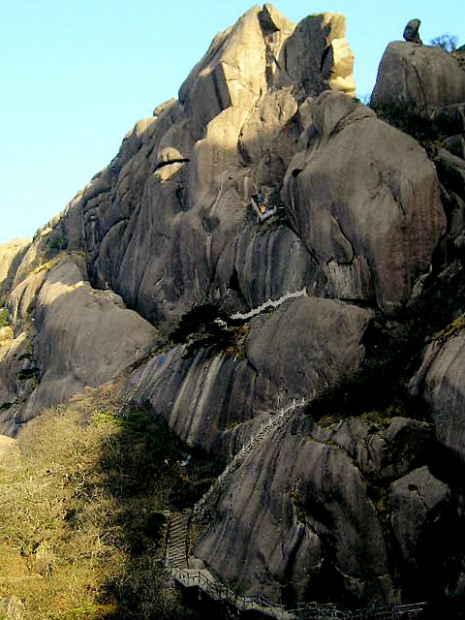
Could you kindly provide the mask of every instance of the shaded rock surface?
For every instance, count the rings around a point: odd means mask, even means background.
[[[449,487],[433,477],[427,467],[422,467],[411,472],[391,485],[390,490],[390,501],[392,508],[391,520],[395,538],[398,543],[405,562],[415,567],[433,554],[432,546],[441,546],[438,540],[441,535],[440,518],[441,512],[449,502],[451,493]],[[429,520],[429,526],[426,531],[425,524]],[[427,545],[429,546],[429,554],[426,550]],[[418,548],[423,544],[423,550]]]
[[[423,43],[421,39],[419,34],[419,30],[421,23],[421,21],[417,19],[411,19],[407,24],[404,30],[403,35],[404,39],[408,42],[416,43],[421,45]]]
[[[427,424],[402,418],[388,419],[382,423],[353,419],[326,426],[313,425],[310,418],[298,417],[261,444],[234,474],[218,503],[215,521],[204,532],[193,551],[216,571],[250,594],[263,593],[275,600],[284,600],[290,605],[301,599],[337,601],[341,604],[359,605],[363,601],[393,603],[409,596],[411,586],[394,567],[402,568],[405,553],[414,552],[421,555],[424,565],[417,572],[426,578],[432,572],[439,555],[428,557],[429,542],[423,526],[431,521],[435,532],[450,526],[450,514],[438,508],[448,506],[450,491],[446,485],[432,476],[427,467],[412,469],[430,458],[428,444],[434,436]],[[442,561],[452,551],[453,540],[442,538]],[[428,596],[428,585],[420,584],[414,596]],[[415,432],[422,438],[417,444],[414,439]],[[403,548],[401,553],[397,551],[397,543]]]
[[[242,353],[232,344],[222,352],[213,347],[189,351],[184,347],[178,347],[156,357],[135,371],[130,381],[136,388],[133,398],[140,403],[149,403],[153,410],[167,419],[171,427],[190,445],[208,450],[226,451],[232,439],[230,430],[258,417],[262,411],[275,412],[278,401],[305,398],[310,400],[359,366],[364,359],[364,347],[360,343],[371,316],[370,311],[332,300],[303,297],[286,302],[273,312],[252,319],[249,334]],[[242,442],[249,435],[242,435]]]
[[[412,382],[412,391],[416,394],[420,394],[431,404],[437,435],[439,440],[465,458],[465,385],[464,381],[465,363],[465,334],[461,332],[444,342],[434,342],[427,348],[422,365]]]

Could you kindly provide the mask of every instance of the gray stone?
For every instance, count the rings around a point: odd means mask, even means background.
[[[34,313],[34,319],[29,338],[25,331],[12,341],[0,365],[0,395],[4,403],[10,406],[22,401],[26,401],[20,408],[16,407],[13,421],[7,408],[6,419],[2,426],[4,432],[12,433],[22,424],[38,414],[43,408],[65,401],[88,385],[94,387],[112,380],[127,367],[146,356],[153,348],[157,335],[156,330],[132,310],[126,309],[121,299],[112,292],[92,290],[89,284],[83,280],[82,273],[72,258],[66,257],[57,263],[49,272],[45,269],[40,272],[42,276],[39,288],[33,273],[22,284],[29,284],[33,291],[31,304],[27,304],[25,312],[31,307]],[[27,298],[27,289],[18,298]]]
[[[280,400],[288,401],[304,397],[310,400],[359,366],[364,357],[364,347],[359,343],[372,315],[369,311],[331,300],[302,297],[285,303],[271,314],[263,314],[253,319],[249,335],[241,350],[231,345],[221,349],[200,347],[189,352],[184,347],[178,347],[153,359],[136,371],[129,382],[138,387],[133,397],[136,401],[149,405],[154,412],[163,416],[179,436],[190,445],[211,452],[236,451],[234,445],[245,442],[256,429],[265,410],[273,414],[278,410]]]
[[[313,104],[314,127],[316,131],[305,152],[296,156],[289,166],[285,182],[284,199],[288,207],[292,225],[311,254],[317,259],[327,279],[329,296],[349,300],[362,300],[378,305],[383,311],[389,311],[407,302],[416,279],[428,269],[433,251],[445,228],[445,217],[439,195],[439,187],[434,166],[424,151],[413,139],[376,118],[372,111],[341,93],[325,92]]]
[[[276,385],[279,391],[295,397],[305,396],[310,400],[319,392],[334,385],[346,374],[355,370],[364,359],[364,347],[360,344],[363,334],[372,315],[369,311],[333,300],[301,297],[287,302],[269,316],[260,317],[253,320],[247,348],[247,356],[254,367]]]
[[[403,476],[420,463],[426,462],[435,439],[433,426],[425,422],[403,417],[388,418],[383,422],[374,422],[361,418],[349,418],[340,422],[326,426],[315,425],[311,435],[315,440],[330,444],[335,444],[345,451],[354,461],[364,476],[383,485],[383,480],[391,480]]]
[[[438,439],[445,445],[458,453],[461,457],[465,459],[465,334],[461,330],[444,342],[437,341],[427,347],[422,364],[411,383],[411,389],[412,393],[423,397],[431,406]]]
[[[157,117],[141,122],[126,138],[119,153],[110,166],[95,178],[68,210],[64,220],[65,230],[79,211],[81,215],[82,242],[89,259],[91,281],[100,288],[110,287],[122,296],[127,305],[134,307],[154,324],[161,325],[184,313],[190,305],[223,297],[238,310],[243,309],[244,299],[253,304],[266,302],[271,291],[278,296],[288,291],[287,273],[297,273],[296,279],[306,282],[312,261],[299,241],[287,233],[269,236],[278,252],[260,254],[265,260],[256,287],[244,282],[252,279],[239,273],[234,245],[240,235],[240,249],[253,256],[258,246],[268,246],[257,239],[255,226],[244,231],[252,195],[263,185],[275,186],[279,192],[286,168],[295,150],[300,131],[299,101],[330,86],[353,92],[352,56],[345,38],[345,19],[341,16],[328,14],[307,18],[297,27],[270,5],[252,8],[231,28],[217,36],[204,57],[192,71],[179,91],[179,100],[161,108]],[[315,63],[302,66],[299,59],[307,53],[310,44]],[[244,287],[239,294],[227,285],[238,277]],[[181,160],[157,169],[169,153]],[[292,248],[291,261],[286,254],[290,244]],[[74,233],[74,244],[80,236]]]
[[[403,35],[404,38],[407,42],[411,42],[419,44],[423,43],[419,35],[419,29],[422,22],[418,19],[411,19],[407,24],[404,30]]]
[[[417,567],[420,560],[427,556],[428,539],[423,539],[428,521],[433,521],[433,528],[429,527],[428,538],[432,538],[437,531],[441,529],[440,509],[445,507],[450,500],[451,494],[449,487],[434,477],[427,467],[422,467],[411,472],[391,485],[389,501],[392,509],[391,522],[396,539],[405,562],[412,567]],[[427,547],[420,550],[420,545]]]
[[[463,195],[463,191],[465,187],[465,161],[443,148],[439,147],[437,151],[436,163],[438,171],[438,176],[447,189],[456,192],[459,196]]]
[[[366,495],[366,487],[359,471],[343,451],[332,445],[326,445],[284,430],[271,437],[238,469],[220,502],[215,517],[195,548],[195,553],[224,578],[237,584],[241,590],[250,594],[261,593],[278,602],[289,587],[289,595],[300,599],[310,592],[312,600],[324,599],[328,587],[333,601],[348,596],[357,601],[372,597],[387,602],[393,599],[393,590],[388,573],[387,552],[381,526],[375,508]]]
[[[264,410],[275,411],[278,394],[276,387],[249,364],[231,351],[219,351],[212,348],[200,348],[188,353],[184,347],[177,347],[154,358],[140,368],[131,376],[129,384],[137,387],[131,397],[134,401],[150,407],[154,414],[162,416],[181,439],[191,446],[210,452],[228,453],[230,440],[235,442],[234,437],[229,438],[230,429],[255,419]],[[254,430],[253,425],[243,436],[244,442]]]
[[[433,109],[465,101],[465,73],[453,57],[439,47],[424,46],[405,42],[394,42],[389,44],[382,58],[379,66],[377,80],[372,94],[371,101],[373,105],[381,105],[411,103],[415,105],[418,112],[427,112]]]
[[[440,129],[440,130],[449,135],[461,134],[465,132],[465,102],[454,104],[437,109],[434,114],[433,119]]]
[[[454,155],[462,159],[465,159],[465,137],[459,134],[459,135],[450,136],[444,140],[445,147]]]

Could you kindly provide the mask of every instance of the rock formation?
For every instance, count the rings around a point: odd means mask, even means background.
[[[417,19],[411,19],[407,24],[404,30],[403,36],[406,41],[416,43],[421,45],[422,41],[419,35],[419,30],[421,23],[421,21]]]
[[[405,103],[413,103],[418,109],[427,111],[451,104],[462,103],[465,98],[465,86],[464,71],[453,56],[438,47],[424,46],[418,45],[408,42],[394,42],[389,44],[381,60],[376,83],[371,99],[375,105],[400,102]]]
[[[193,550],[198,562],[246,594],[263,594],[275,602],[330,601],[349,607],[427,599],[445,592],[462,595],[465,572],[463,544],[454,542],[462,525],[463,490],[449,466],[449,459],[465,456],[462,383],[463,332],[431,343],[421,365],[422,345],[459,313],[465,218],[464,165],[463,161],[465,72],[444,50],[398,42],[389,45],[382,60],[372,100],[375,106],[412,102],[439,129],[434,149],[388,123],[354,98],[353,55],[345,38],[345,18],[328,13],[306,17],[296,26],[269,4],[251,9],[231,28],[218,35],[181,87],[178,98],[156,107],[154,117],[140,121],[124,139],[118,154],[30,244],[0,247],[0,290],[10,323],[0,330],[0,417],[2,432],[13,436],[42,409],[127,372],[125,396],[163,418],[187,445],[227,463],[245,446],[250,446],[212,501]],[[276,213],[262,224],[250,204],[258,192],[273,199]]]

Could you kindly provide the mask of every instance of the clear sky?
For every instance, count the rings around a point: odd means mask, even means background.
[[[124,135],[138,119],[151,116],[154,106],[174,96],[189,71],[205,52],[214,34],[235,22],[237,18],[254,4],[253,0],[80,0],[0,0],[0,69],[1,87],[0,110],[0,243],[16,237],[32,236],[36,229],[62,210],[79,189],[116,154]],[[380,58],[389,40],[401,39],[405,22],[415,17],[422,20],[421,34],[425,42],[438,35],[448,33],[458,35],[459,44],[465,43],[465,0],[314,0],[277,0],[273,3],[290,19],[298,21],[310,13],[328,11],[344,13],[348,19],[348,40],[356,55],[356,77],[359,95],[369,93],[373,87]]]

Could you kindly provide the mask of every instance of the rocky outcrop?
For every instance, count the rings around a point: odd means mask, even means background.
[[[152,350],[156,341],[156,330],[136,313],[126,309],[120,298],[114,292],[93,290],[85,280],[77,262],[71,257],[65,257],[32,273],[13,290],[10,297],[12,324],[16,332],[9,342],[4,342],[0,350],[0,406],[3,432],[15,435],[20,425],[34,417],[44,408],[69,399],[72,395],[82,392],[85,386],[97,386],[115,379],[125,368],[142,359]]]
[[[415,597],[428,597],[429,576],[441,554],[428,554],[428,536],[450,526],[450,489],[434,477],[425,466],[414,468],[430,459],[430,442],[434,441],[432,430],[427,424],[403,418],[386,419],[383,423],[352,419],[326,426],[312,425],[311,419],[301,416],[264,441],[234,474],[218,505],[216,519],[200,538],[194,552],[219,574],[235,583],[249,594],[264,593],[273,600],[283,600],[291,605],[297,600],[307,599],[360,605],[361,601],[395,602],[409,596],[412,584],[393,568],[401,567],[409,552],[417,553],[424,563],[417,575],[425,575],[425,582],[416,589]],[[442,561],[451,551],[451,541],[442,539]]]
[[[389,44],[381,60],[375,87],[371,99],[373,105],[408,103],[414,104],[418,111],[426,112],[436,108],[465,101],[465,73],[454,58],[439,47],[424,46],[409,42],[394,42]]]
[[[361,300],[377,305],[386,312],[407,302],[416,279],[428,269],[433,251],[445,229],[445,220],[435,168],[424,152],[413,139],[377,119],[373,111],[341,94],[327,92],[320,96],[313,104],[314,133],[309,139],[306,150],[296,155],[289,166],[285,183],[285,201],[289,206],[291,222],[311,254],[316,257],[327,279],[329,296],[350,300]]]
[[[435,149],[435,164],[415,139],[380,120],[373,110],[354,99],[353,56],[346,41],[344,17],[331,14],[309,16],[296,26],[268,4],[251,9],[231,28],[218,35],[180,89],[179,97],[163,104],[125,136],[118,155],[6,267],[2,283],[10,322],[0,331],[0,419],[2,432],[13,435],[46,406],[68,399],[87,385],[98,386],[127,371],[125,398],[164,418],[194,455],[203,450],[211,460],[233,463],[203,506],[209,511],[194,543],[194,552],[219,578],[250,594],[264,594],[276,602],[331,601],[350,606],[423,599],[447,586],[452,591],[460,579],[461,553],[452,554],[453,537],[459,530],[464,495],[442,455],[462,451],[460,336],[431,348],[417,376],[415,393],[432,404],[433,418],[412,403],[404,387],[413,372],[415,357],[409,347],[427,335],[426,291],[447,279],[448,243],[456,249],[454,273],[461,273],[459,249],[465,218],[460,140]],[[384,56],[373,100],[382,103],[413,101],[420,107],[439,106],[435,122],[453,125],[447,137],[461,136],[465,83],[459,66],[444,52],[410,43],[393,43]],[[431,535],[442,541],[429,556],[426,543]],[[270,209],[266,221],[259,217],[253,203]],[[381,398],[363,399],[363,390],[374,392],[380,386]],[[443,567],[434,584],[435,566]]]
[[[15,337],[4,351],[5,370],[1,371],[5,419],[27,420],[43,407],[66,398],[85,385],[105,381],[147,353],[154,333],[145,324],[125,326],[125,321],[135,321],[135,314],[120,310],[121,300],[162,330],[169,340],[172,327],[197,304],[220,302],[226,312],[246,311],[299,290],[320,291],[323,275],[297,234],[287,226],[284,204],[272,223],[260,229],[250,208],[251,194],[265,188],[278,197],[288,162],[294,154],[303,124],[308,122],[308,99],[331,86],[353,94],[353,56],[345,39],[345,18],[330,14],[311,16],[296,26],[269,4],[249,10],[234,27],[217,36],[205,55],[180,88],[179,98],[157,107],[154,117],[140,121],[124,140],[117,157],[76,196],[63,213],[40,231],[16,268],[8,293]],[[124,336],[118,343],[118,351],[102,341],[119,331],[138,334],[132,343]],[[67,261],[57,265],[55,259],[62,251],[86,257],[79,268]],[[254,376],[258,373],[243,363],[238,375]],[[276,392],[292,373],[286,372],[269,393]],[[28,380],[19,387],[15,379],[19,373]],[[66,331],[59,330],[69,312]],[[62,290],[53,278],[64,278]],[[86,320],[86,338],[80,325]],[[245,396],[237,390],[238,403]]]
[[[286,302],[273,312],[252,319],[246,340],[240,348],[232,338],[221,351],[215,346],[190,351],[183,347],[178,347],[156,357],[135,371],[129,382],[137,387],[132,398],[141,403],[148,403],[153,410],[166,418],[170,426],[188,445],[226,454],[240,433],[242,444],[256,428],[253,424],[243,433],[241,428],[258,419],[264,410],[274,414],[280,401],[305,398],[309,400],[335,384],[343,377],[358,368],[364,357],[364,348],[360,343],[371,316],[369,311],[331,300],[301,297]]]
[[[431,343],[426,351],[422,365],[412,382],[411,388],[413,393],[422,396],[431,405],[438,438],[443,444],[457,452],[461,457],[465,459],[465,391],[464,387],[465,351],[465,335],[460,331],[444,342],[439,341]]]
[[[403,36],[406,41],[416,43],[421,45],[423,43],[421,39],[419,34],[419,30],[421,23],[421,21],[417,19],[411,19],[407,24],[404,30]]]
[[[431,564],[431,556],[436,556],[437,550],[441,547],[440,538],[447,538],[447,534],[443,531],[444,525],[444,515],[450,503],[451,492],[447,485],[433,477],[427,467],[420,467],[391,484],[389,499],[392,508],[391,521],[395,538],[399,546],[404,562],[408,564],[411,569],[418,569],[425,560]]]
[[[157,109],[157,117],[140,122],[124,141],[120,152],[111,165],[95,178],[68,210],[67,219],[80,211],[84,226],[84,248],[89,257],[92,281],[99,287],[109,286],[152,322],[159,324],[185,312],[190,305],[221,298],[228,298],[232,310],[261,304],[272,294],[277,297],[291,290],[290,272],[300,288],[315,279],[311,257],[288,229],[263,230],[263,238],[257,238],[255,225],[246,225],[254,218],[249,208],[252,194],[264,187],[280,190],[287,165],[295,150],[305,114],[300,109],[305,99],[331,86],[353,93],[353,57],[345,39],[345,19],[341,16],[328,14],[306,18],[296,27],[270,5],[252,8],[230,29],[216,37],[206,55],[193,70],[179,91],[179,99]],[[254,278],[251,282],[249,265],[243,265],[243,256],[253,257]]]

